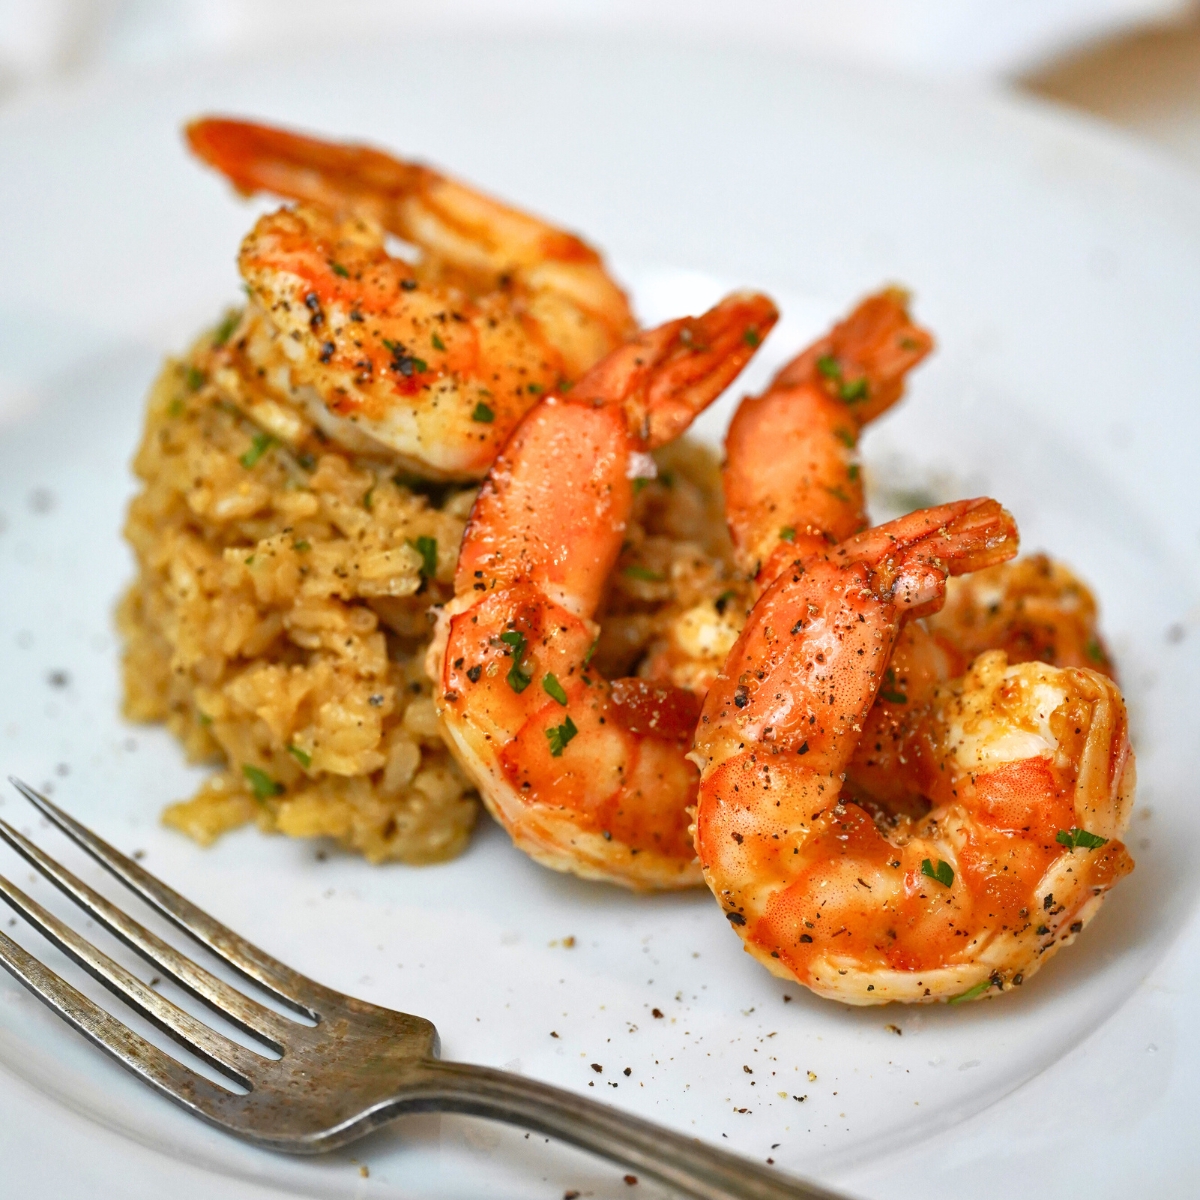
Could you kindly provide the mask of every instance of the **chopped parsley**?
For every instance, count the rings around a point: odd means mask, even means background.
[[[545,391],[544,387],[540,383],[534,382],[529,382],[526,386],[526,391],[532,395],[539,395]]]
[[[377,485],[373,483],[371,487],[362,495],[362,506],[368,511],[372,511],[373,507],[373,496]]]
[[[633,491],[635,495],[641,492],[652,480],[642,477],[636,477],[633,481]]]
[[[206,381],[206,376],[200,369],[191,364],[187,369],[185,376],[186,383],[189,389],[194,392],[199,390],[203,386]]]
[[[828,493],[836,499],[844,503],[850,503],[849,498],[843,489],[839,486],[825,488]]]
[[[434,349],[443,352],[446,350],[446,346],[438,334],[435,331],[431,336],[431,343]]]
[[[984,992],[991,986],[993,981],[989,978],[975,985],[969,989],[948,999],[948,1004],[956,1004],[972,1000],[980,995]]]
[[[261,801],[284,792],[284,786],[270,777],[265,771],[251,764],[244,764],[242,768],[243,775],[250,785],[256,799]]]
[[[921,860],[921,873],[948,888],[954,883],[954,871],[950,864],[939,858],[935,869],[929,858]]]
[[[753,327],[748,327],[743,334],[743,340],[749,347],[756,348],[761,342],[761,336],[757,329]]]
[[[839,428],[834,431],[835,435],[840,442],[849,449],[854,449],[857,443],[855,435],[849,430],[843,428]]]
[[[438,558],[437,538],[422,535],[414,539],[408,539],[407,544],[418,552],[422,559],[420,570],[421,576],[426,579],[435,579],[437,570]]]
[[[665,576],[644,566],[635,564],[624,568],[622,574],[627,577],[641,581],[654,583],[665,582]]]
[[[511,647],[512,664],[506,678],[509,685],[518,694],[524,691],[532,681],[532,676],[522,669],[522,660],[526,646],[526,637],[518,631],[506,631],[500,635],[500,640]]]
[[[839,379],[841,376],[841,367],[836,357],[831,355],[824,355],[817,360],[816,366],[819,373],[827,379]]]
[[[342,264],[335,262],[330,262],[330,266],[333,272],[338,276],[342,278],[350,278],[350,273]]]
[[[849,463],[847,470],[848,479],[852,481],[857,481],[860,475],[860,467],[858,463]]]
[[[1108,839],[1092,833],[1084,829],[1074,827],[1069,830],[1059,830],[1056,835],[1056,842],[1072,850],[1077,847],[1088,849],[1096,849],[1107,843]]]
[[[568,702],[568,697],[562,685],[553,673],[547,673],[543,679],[543,690],[562,706],[566,706]]]
[[[494,411],[484,402],[481,401],[476,404],[471,420],[482,423],[492,423],[495,416]]]
[[[238,323],[241,315],[235,311],[231,311],[215,330],[212,341],[215,348],[225,345]]]
[[[879,692],[879,696],[887,702],[902,704],[907,703],[908,696],[896,687],[896,678],[894,669],[890,667],[885,672],[883,685]]]
[[[583,660],[583,667],[587,669],[595,654],[599,644],[599,636],[597,636],[586,653]]]
[[[779,534],[780,539],[786,542],[791,543],[795,541],[796,529],[792,526],[785,526],[780,529]]]
[[[1102,647],[1097,639],[1093,638],[1087,642],[1085,649],[1087,657],[1097,664],[1104,665],[1107,663],[1107,657],[1104,652]]]
[[[382,339],[384,345],[392,355],[391,368],[407,378],[415,374],[424,374],[428,369],[428,365],[424,360],[406,353],[405,349],[401,344],[389,339]]]
[[[307,540],[302,539],[293,542],[293,549],[298,553],[308,552],[311,548],[311,543]]]
[[[172,399],[168,406],[168,415],[174,419],[182,415],[185,409],[185,402],[182,398],[177,396]]]
[[[270,434],[263,432],[253,435],[251,447],[239,457],[240,464],[247,469],[254,467],[267,451],[273,446],[277,444],[277,439]]]
[[[311,755],[296,745],[289,744],[286,748],[289,754],[305,769],[309,768],[311,764]]]
[[[668,470],[664,470],[659,472],[656,480],[668,489],[673,488],[675,480],[672,472]]]
[[[839,397],[846,403],[854,403],[867,397],[869,389],[868,382],[864,376],[856,380],[841,383],[838,390]]]
[[[549,744],[551,756],[556,757],[561,756],[567,744],[579,733],[577,728],[568,715],[562,725],[549,728],[545,731]]]

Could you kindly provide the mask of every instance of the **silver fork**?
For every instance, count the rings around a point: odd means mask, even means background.
[[[227,1090],[174,1059],[101,1008],[0,932],[0,961],[24,985],[64,1019],[140,1079],[203,1120],[261,1147],[291,1153],[318,1153],[342,1146],[409,1112],[457,1112],[495,1119],[556,1137],[642,1172],[686,1195],[709,1200],[836,1200],[833,1194],[575,1094],[502,1071],[438,1059],[438,1032],[429,1020],[379,1007],[331,990],[288,968],[203,912],[24,783],[10,779],[17,789],[64,833],[153,908],[260,989],[316,1024],[295,1022],[219,979],[124,913],[0,819],[0,836],[66,895],[187,992],[281,1056],[269,1058],[219,1033],[154,991],[1,876],[0,893],[8,904],[96,979],[166,1033],[247,1091],[243,1095]]]

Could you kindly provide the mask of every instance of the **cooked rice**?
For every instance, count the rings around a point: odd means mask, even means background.
[[[347,452],[322,439],[301,411],[267,395],[241,352],[237,313],[200,339],[182,361],[169,361],[150,393],[144,435],[133,465],[143,487],[131,505],[125,530],[140,571],[117,611],[124,647],[125,714],[133,720],[166,722],[192,760],[220,764],[194,797],[168,807],[163,821],[205,844],[243,823],[297,837],[328,836],[375,862],[425,863],[453,857],[464,848],[479,808],[475,794],[441,741],[423,661],[431,629],[429,609],[451,596],[455,558],[475,490],[454,485],[421,485],[379,459]],[[675,632],[684,612],[704,626],[705,665],[728,632],[722,614],[744,618],[724,525],[716,457],[704,448],[684,441],[659,452],[660,478],[642,488],[610,596],[596,663],[609,674],[686,672]]]

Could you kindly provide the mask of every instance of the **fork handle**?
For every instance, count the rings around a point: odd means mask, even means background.
[[[639,1171],[696,1200],[846,1200],[824,1189],[782,1175],[747,1160],[581,1096],[508,1072],[472,1065],[430,1059],[423,1063],[411,1085],[387,1107],[389,1116],[401,1112],[457,1112],[494,1119],[553,1136]]]

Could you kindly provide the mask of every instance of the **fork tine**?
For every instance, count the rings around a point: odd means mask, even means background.
[[[31,924],[107,988],[135,1008],[165,1032],[202,1057],[214,1067],[247,1087],[251,1086],[252,1071],[263,1065],[264,1059],[213,1030],[151,989],[49,912],[4,877],[0,875],[0,896]]]
[[[84,910],[92,915],[127,945],[172,978],[190,993],[253,1035],[263,1038],[279,1053],[283,1052],[282,1038],[297,1028],[294,1023],[244,995],[186,957],[108,901],[4,821],[0,819],[0,836],[30,863]]]
[[[10,775],[9,780],[17,790],[61,830],[117,878],[186,933],[248,978],[297,1011],[315,1020],[319,1015],[313,1003],[337,1001],[336,994],[300,974],[253,945],[213,918],[104,841],[28,785]]]
[[[194,1072],[156,1047],[98,1006],[0,931],[0,962],[16,979],[79,1032],[137,1076],[171,1098],[213,1119],[219,1119],[220,1110],[233,1094]]]

